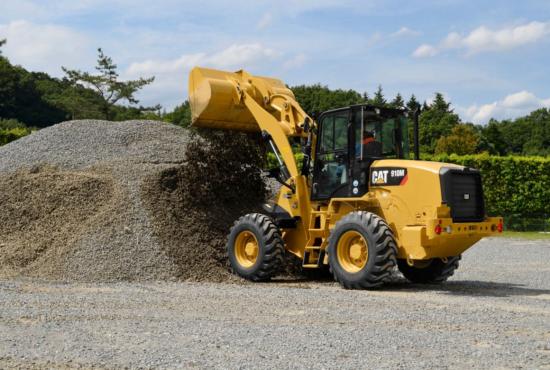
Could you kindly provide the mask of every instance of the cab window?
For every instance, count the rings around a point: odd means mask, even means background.
[[[342,188],[347,184],[349,172],[348,165],[348,133],[349,111],[337,112],[328,114],[321,120],[320,127],[321,140],[317,150],[317,155],[316,166],[314,172],[314,177],[313,198],[326,198],[331,196],[336,191]]]
[[[348,141],[347,132],[348,118],[347,114],[333,114],[335,115],[330,115],[324,118],[322,122],[322,126],[321,153],[332,152],[340,150],[346,150]]]
[[[371,112],[364,112],[363,117],[363,122],[361,125],[361,114],[356,114],[355,119],[355,150],[357,158],[381,157],[388,158],[408,158],[408,133],[406,120],[400,117],[390,118],[385,118],[378,115],[368,114]]]

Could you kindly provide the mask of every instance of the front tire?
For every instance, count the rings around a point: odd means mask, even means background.
[[[337,222],[329,237],[328,244],[329,261],[330,269],[335,279],[346,289],[368,289],[380,286],[389,278],[396,264],[397,247],[391,230],[385,221],[375,214],[364,211],[357,211],[347,215]]]
[[[254,281],[264,281],[268,280],[277,274],[280,270],[283,264],[284,244],[278,228],[268,216],[257,213],[253,213],[240,217],[231,229],[226,246],[231,267],[236,274],[246,279]]]
[[[421,267],[410,266],[405,259],[400,259],[397,261],[399,269],[406,279],[413,283],[428,284],[436,284],[445,282],[448,278],[454,274],[454,271],[458,268],[461,255],[447,258],[446,262],[439,258],[428,261],[426,265]]]

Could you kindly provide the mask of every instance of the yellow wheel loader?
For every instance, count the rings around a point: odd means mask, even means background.
[[[265,214],[254,213],[245,215],[236,221],[228,236],[227,249],[230,263],[235,273],[245,278],[256,281],[268,280],[280,270],[284,253],[291,253],[301,260],[304,269],[329,268],[335,278],[344,288],[367,289],[382,285],[396,266],[409,281],[417,283],[440,283],[453,274],[462,253],[482,238],[502,231],[504,221],[499,217],[486,217],[480,175],[477,170],[452,164],[423,161],[419,161],[417,112],[364,105],[356,105],[324,112],[314,120],[305,113],[283,82],[272,78],[253,76],[242,70],[235,73],[196,67],[191,71],[189,81],[189,97],[193,126],[248,132],[260,132],[279,163],[279,168],[270,172],[282,185],[276,197],[265,208]],[[409,159],[408,121],[412,118],[414,123],[414,160]],[[299,142],[304,154],[302,166],[297,166],[291,142]]]

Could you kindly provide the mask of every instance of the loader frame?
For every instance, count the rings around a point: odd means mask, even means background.
[[[252,132],[262,132],[264,138],[275,153],[285,179],[279,193],[268,208],[270,213],[279,223],[286,250],[303,260],[303,268],[317,268],[328,263],[326,252],[328,238],[336,223],[346,215],[355,211],[369,211],[385,219],[392,230],[398,245],[397,257],[408,261],[412,266],[418,261],[459,255],[482,237],[494,234],[502,223],[502,218],[484,218],[480,222],[462,223],[453,219],[449,205],[441,201],[439,172],[444,168],[460,168],[455,165],[419,161],[418,128],[418,110],[412,112],[414,140],[414,161],[405,159],[373,160],[371,167],[407,168],[410,176],[415,178],[416,186],[422,186],[435,193],[428,197],[433,206],[426,208],[425,200],[415,197],[415,193],[405,187],[376,186],[359,196],[330,197],[325,199],[313,197],[309,178],[311,163],[315,163],[318,134],[318,124],[305,113],[295,99],[293,94],[281,81],[269,78],[253,76],[243,71],[232,73],[196,67],[191,73],[189,86],[193,125],[198,126]],[[305,141],[302,172],[298,167],[289,141],[289,137],[298,137]],[[416,214],[411,216],[409,208],[417,209]],[[405,114],[405,110],[393,110],[401,115]],[[449,232],[437,233],[441,229]],[[410,204],[402,203],[405,198]]]

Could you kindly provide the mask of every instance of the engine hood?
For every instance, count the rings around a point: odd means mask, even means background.
[[[374,161],[371,167],[400,167],[410,169],[422,170],[436,174],[440,173],[441,168],[453,168],[462,169],[465,167],[458,165],[449,163],[429,161],[414,160],[394,159],[383,159]]]

